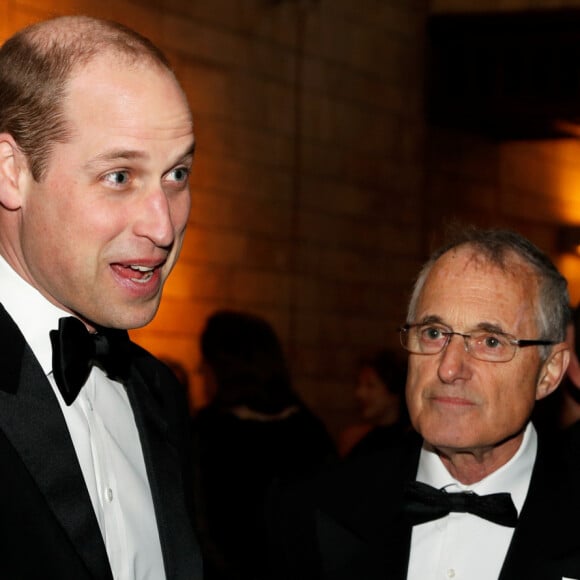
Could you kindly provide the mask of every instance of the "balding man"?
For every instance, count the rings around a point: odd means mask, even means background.
[[[406,400],[415,433],[402,445],[350,464],[323,476],[305,489],[292,489],[281,503],[273,502],[274,563],[283,579],[323,578],[327,580],[433,580],[445,578],[472,580],[550,580],[580,577],[580,535],[573,532],[580,519],[580,480],[576,456],[568,456],[539,437],[530,419],[536,401],[554,392],[564,375],[570,355],[565,339],[569,314],[567,284],[550,260],[524,237],[510,231],[466,230],[458,239],[436,252],[420,272],[409,306],[406,324],[400,330],[402,344],[409,354]]]
[[[81,16],[71,16],[40,22],[14,35],[0,48],[0,344],[0,576],[7,579],[110,580],[193,580],[201,577],[201,565],[189,515],[186,440],[186,395],[166,367],[129,340],[126,330],[146,325],[157,312],[163,285],[179,254],[190,209],[189,177],[194,144],[191,114],[183,92],[162,53],[148,40],[121,25]]]

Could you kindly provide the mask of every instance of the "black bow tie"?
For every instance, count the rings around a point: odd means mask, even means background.
[[[77,318],[73,317],[59,318],[59,329],[50,331],[50,337],[53,349],[53,374],[57,385],[67,405],[72,404],[86,381],[93,365],[101,367],[111,379],[122,381],[126,379],[128,374],[128,348],[129,340],[127,332],[123,330],[106,329],[94,334],[89,333],[84,324]]]
[[[473,492],[466,492],[450,493],[432,487],[426,484],[414,481],[407,484],[404,495],[404,512],[410,522],[414,525],[441,518],[452,512],[467,512],[478,516],[500,525],[511,527],[516,527],[518,514],[509,493],[499,493],[481,496]]]

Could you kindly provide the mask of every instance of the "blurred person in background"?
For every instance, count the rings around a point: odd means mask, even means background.
[[[410,427],[404,397],[404,391],[406,380],[406,362],[394,351],[387,349],[381,349],[364,355],[359,361],[357,379],[354,395],[359,411],[360,422],[349,426],[340,435],[339,450],[342,457],[353,457],[363,453],[368,453],[392,443]]]
[[[200,540],[202,547],[207,578],[211,580],[266,579],[264,556],[266,541],[263,525],[263,503],[272,481],[288,480],[307,475],[335,457],[334,445],[322,422],[307,409],[293,388],[290,375],[281,344],[271,325],[266,320],[249,313],[222,309],[210,316],[201,335],[200,347],[202,360],[200,369],[210,403],[199,411],[193,421],[193,433],[196,480],[195,495]]]

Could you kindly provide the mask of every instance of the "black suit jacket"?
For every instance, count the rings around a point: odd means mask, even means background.
[[[404,483],[415,478],[421,444],[419,437],[413,433],[401,445],[339,466],[312,481],[273,491],[267,510],[267,517],[272,539],[271,564],[273,578],[290,580],[406,580],[412,528],[405,520],[401,509]],[[559,580],[563,577],[580,578],[580,455],[575,448],[541,440],[528,494],[498,580]]]
[[[16,325],[0,305],[0,579],[21,580],[113,580],[104,544],[69,433],[57,400],[43,371]],[[201,561],[192,526],[189,475],[187,468],[187,407],[185,395],[168,369],[137,345],[132,344],[131,370],[127,389],[140,437],[158,525],[167,580],[201,580]]]

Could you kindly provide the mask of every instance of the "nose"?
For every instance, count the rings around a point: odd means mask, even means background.
[[[469,378],[469,364],[468,360],[470,357],[466,347],[465,338],[460,335],[453,334],[449,338],[448,344],[443,350],[440,355],[440,359],[438,367],[438,376],[443,383],[451,383],[457,380]]]
[[[136,219],[134,223],[134,231],[137,236],[150,239],[155,246],[168,248],[173,244],[175,236],[175,231],[172,213],[172,204],[166,194],[160,186],[149,191],[143,193],[143,197],[139,208],[136,212]]]

